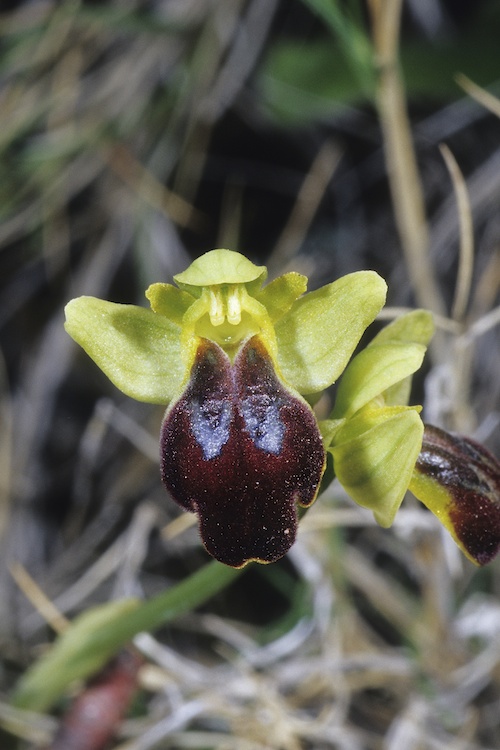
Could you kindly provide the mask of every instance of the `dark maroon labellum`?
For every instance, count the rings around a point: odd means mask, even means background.
[[[207,550],[213,557],[230,566],[240,567],[249,561],[272,562],[282,557],[294,543],[297,526],[296,502],[305,508],[314,502],[324,468],[325,454],[315,417],[307,403],[289,391],[276,375],[271,357],[259,336],[254,336],[244,344],[232,363],[221,347],[212,341],[201,339],[186,389],[180,398],[166,413],[160,438],[162,479],[175,501],[184,508],[198,514],[202,539]]]
[[[500,551],[500,463],[484,446],[467,437],[451,434],[439,428],[426,425],[421,452],[415,467],[416,471],[434,480],[449,494],[450,502],[447,511],[456,536],[470,556],[480,565],[488,564]]]

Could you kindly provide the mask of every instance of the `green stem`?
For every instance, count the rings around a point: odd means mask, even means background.
[[[174,587],[145,602],[130,599],[105,604],[88,610],[76,618],[68,628],[55,642],[51,649],[24,674],[18,683],[12,701],[18,707],[36,711],[44,711],[51,707],[62,695],[69,684],[76,680],[82,680],[99,671],[120,649],[131,641],[135,635],[143,631],[152,631],[201,605],[236,579],[243,570],[231,568],[213,561]]]
[[[242,569],[231,568],[216,561],[212,561],[185,580],[161,594],[147,601],[130,615],[126,628],[131,634],[129,638],[143,631],[151,631],[168,622],[182,615],[195,609],[231,583],[238,575],[242,573]]]

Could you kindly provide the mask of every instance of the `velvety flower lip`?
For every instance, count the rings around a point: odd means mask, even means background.
[[[210,554],[227,565],[241,567],[251,560],[267,563],[281,558],[294,542],[297,528],[297,504],[307,507],[314,501],[324,469],[325,453],[315,417],[309,405],[282,382],[275,373],[272,360],[261,338],[254,335],[244,344],[233,363],[217,343],[201,338],[186,388],[179,399],[167,411],[161,433],[160,445],[162,478],[173,499],[184,508],[198,514],[202,541]]]
[[[451,434],[437,427],[425,425],[422,448],[416,463],[410,489],[442,522],[469,559],[482,566],[488,563],[500,552],[500,463],[485,447],[468,437]]]

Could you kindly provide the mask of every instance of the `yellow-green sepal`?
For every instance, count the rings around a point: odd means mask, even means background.
[[[382,328],[372,340],[368,346],[386,343],[398,342],[405,343],[416,343],[427,346],[432,338],[435,330],[432,313],[423,309],[416,309],[403,314]]]
[[[66,320],[65,327],[70,336],[80,345],[114,384],[125,394],[137,400],[150,403],[167,404],[177,393],[185,376],[186,369],[181,355],[180,326],[163,316],[141,307],[125,304],[118,304],[91,297],[83,296],[72,300],[65,307]]]
[[[329,450],[333,457],[335,474],[344,488],[354,501],[373,512],[376,522],[385,528],[391,525],[407,490],[422,443],[423,425],[419,415],[419,407],[378,407],[371,404],[362,409],[336,432]]]
[[[384,304],[387,287],[382,278],[373,271],[360,271],[342,277],[334,282],[304,296],[297,300],[290,310],[277,321],[275,328],[278,347],[278,360],[283,377],[301,393],[305,394],[318,392],[330,386],[341,374],[366,328],[374,319]]]
[[[200,296],[204,287],[224,285],[243,284],[248,285],[249,290],[253,292],[261,286],[267,276],[267,270],[265,266],[256,266],[242,254],[225,249],[215,249],[204,254],[198,258],[184,271],[174,276],[174,280],[180,288],[196,297]]]

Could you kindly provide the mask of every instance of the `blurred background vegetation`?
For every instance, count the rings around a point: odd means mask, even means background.
[[[3,749],[48,747],[67,697],[52,715],[17,712],[8,703],[14,684],[53,639],[53,630],[40,611],[30,576],[69,619],[92,605],[127,596],[150,597],[199,569],[207,560],[195,530],[159,486],[157,436],[163,410],[130,401],[117,392],[63,331],[63,305],[72,297],[87,293],[118,302],[145,304],[143,289],[184,269],[193,258],[214,247],[234,248],[269,267],[271,278],[290,269],[308,274],[312,289],[352,270],[375,269],[389,282],[389,305],[396,308],[424,305],[434,309],[440,333],[414,397],[425,404],[424,420],[478,437],[500,456],[500,349],[498,340],[500,263],[500,1],[390,0],[251,0],[4,0],[0,12],[0,513],[2,537],[0,577],[0,743]],[[500,747],[500,583],[498,563],[480,571],[464,560],[427,512],[409,497],[392,531],[381,530],[333,484],[305,517],[297,544],[286,559],[272,566],[252,566],[209,603],[135,644],[147,657],[135,702],[112,747],[318,750],[489,749]],[[401,69],[393,63],[399,45]]]

